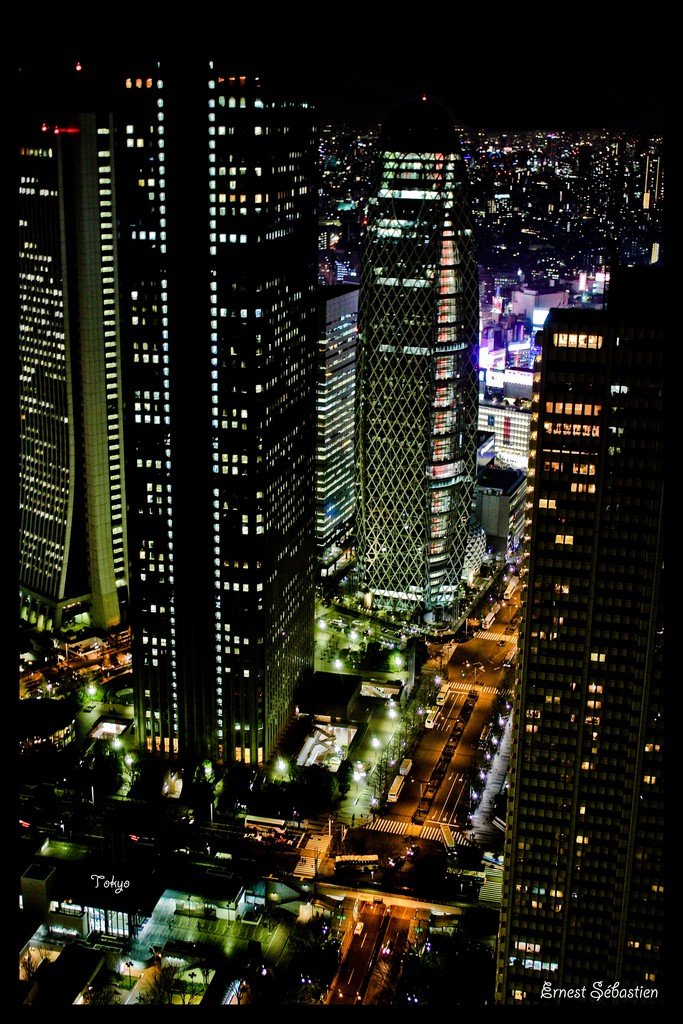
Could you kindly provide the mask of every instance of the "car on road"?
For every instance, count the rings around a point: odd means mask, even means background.
[[[506,641],[503,639],[502,639],[498,641],[498,645],[499,647],[503,647],[506,645]]]

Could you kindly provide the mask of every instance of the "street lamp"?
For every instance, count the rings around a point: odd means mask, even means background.
[[[478,663],[474,663],[466,662],[467,669],[472,669],[473,673],[473,685],[476,685],[476,680],[477,670],[481,667]]]

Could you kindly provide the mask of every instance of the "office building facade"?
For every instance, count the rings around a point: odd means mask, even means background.
[[[516,552],[522,543],[525,523],[526,475],[522,470],[488,465],[478,475],[475,496],[475,503],[477,519],[486,533],[488,550],[505,557]]]
[[[115,209],[112,162],[113,122],[109,115],[64,113],[61,109],[48,124],[32,110],[18,132],[19,434],[19,566],[20,618],[39,629],[55,630],[89,624],[106,629],[125,621],[128,611],[128,576]]]
[[[655,991],[663,998],[663,604],[662,589],[663,543],[663,292],[656,267],[613,273],[605,311],[552,310],[543,332],[542,352],[536,366],[528,485],[519,666],[514,711],[504,885],[498,949],[497,1001],[503,1004],[552,1004],[552,990],[586,988],[588,1002],[594,985]]]
[[[188,764],[199,760],[264,762],[293,712],[295,687],[313,666],[317,335],[315,181],[317,170],[317,130],[315,110],[290,75],[261,80],[196,56],[179,62],[133,58],[63,67],[60,58],[22,73],[22,85],[33,86],[30,107],[81,111],[50,144],[49,158],[32,142],[22,154],[21,275],[22,303],[22,592],[25,617],[56,625],[59,602],[99,600],[103,609],[90,617],[105,627],[120,621],[129,580],[137,734],[141,748]],[[86,523],[89,565],[84,560]]]
[[[318,293],[319,351],[317,397],[316,518],[316,531],[319,572],[322,580],[329,578],[348,560],[351,546],[355,504],[354,425],[358,304],[358,288],[350,285],[320,288]]]
[[[531,402],[525,399],[511,400],[482,395],[478,410],[478,426],[481,431],[491,431],[495,434],[496,457],[499,462],[509,467],[526,471],[528,467],[532,414]]]
[[[386,119],[380,143],[380,178],[370,201],[363,253],[360,301],[357,394],[357,548],[363,586],[373,604],[422,612],[427,618],[449,621],[458,605],[469,531],[476,462],[478,332],[478,284],[465,169],[452,119],[440,105],[426,100],[400,108]]]
[[[294,688],[313,663],[315,556],[315,398],[317,349],[315,215],[316,129],[310,102],[266,87],[257,76],[235,74],[213,62],[194,60],[181,68],[161,65],[131,70],[123,77],[119,142],[123,248],[122,293],[129,330],[127,347],[131,482],[131,588],[136,616],[133,625],[138,715],[147,749],[180,758],[261,763],[267,759],[292,713]]]

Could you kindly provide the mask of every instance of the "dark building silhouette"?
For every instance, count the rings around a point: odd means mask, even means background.
[[[614,271],[604,311],[552,310],[543,331],[541,356],[536,365],[528,488],[519,665],[514,713],[503,897],[498,950],[497,1001],[505,1004],[536,1005],[554,989],[586,987],[586,1001],[594,985],[657,989],[662,1000],[664,892],[663,863],[663,466],[664,290],[659,267]]]

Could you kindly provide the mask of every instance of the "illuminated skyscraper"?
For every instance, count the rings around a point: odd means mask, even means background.
[[[121,217],[122,303],[127,319],[127,392],[130,414],[131,585],[138,713],[150,750],[257,764],[268,758],[292,712],[294,688],[313,661],[315,558],[315,398],[317,343],[315,216],[316,123],[311,104],[286,83],[263,84],[259,78],[198,59],[179,66],[156,65],[127,71],[118,149]]]
[[[319,350],[317,406],[316,525],[319,571],[322,579],[333,576],[349,553],[355,505],[354,460],[354,424],[358,303],[358,288],[352,284],[319,288]]]
[[[499,936],[497,998],[500,1003],[536,1004],[544,987],[591,991],[594,983],[659,990],[662,1002],[664,889],[663,866],[663,448],[664,294],[657,267],[614,273],[605,311],[552,310],[543,331],[542,354],[537,362],[528,489],[519,672],[514,713],[503,902]]]
[[[363,584],[375,604],[405,609],[421,609],[428,617],[448,621],[457,609],[470,527],[476,462],[478,330],[477,268],[466,188],[466,173],[452,119],[440,105],[426,100],[397,109],[385,122],[380,143],[380,178],[370,202],[363,250],[359,320],[357,407],[357,546]]]
[[[116,232],[112,163],[113,123],[109,115],[61,113],[48,124],[35,117],[22,124],[18,139],[19,203],[19,430],[20,617],[41,629],[56,630],[75,622],[107,628],[120,623],[127,615],[128,583],[119,317],[117,294]]]
[[[56,137],[49,160],[34,148],[26,152],[23,264],[23,505],[26,570],[22,579],[29,612],[49,589],[39,578],[49,568],[56,599],[87,594],[87,576],[67,576],[66,553],[82,557],[85,542],[72,539],[81,523],[100,530],[91,546],[103,596],[112,603],[129,573],[137,738],[149,751],[191,762],[205,757],[254,763],[266,761],[293,712],[295,686],[313,665],[315,558],[315,399],[317,350],[315,178],[317,167],[317,126],[313,106],[289,75],[268,81],[198,57],[175,62],[133,58],[92,71],[87,61],[66,70],[66,79],[37,71],[39,106],[68,95],[67,109],[107,111],[80,119],[81,134]],[[69,497],[82,464],[93,487],[93,505]],[[61,192],[73,164],[74,179],[72,219]],[[121,476],[121,393],[124,407],[126,501]],[[63,273],[60,259],[72,275],[68,295],[54,267]],[[80,163],[61,158],[66,149],[78,152]],[[101,623],[110,624],[119,610],[113,605]]]

